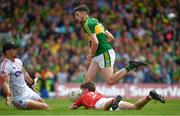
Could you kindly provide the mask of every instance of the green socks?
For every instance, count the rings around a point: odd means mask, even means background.
[[[134,65],[128,64],[129,65],[124,68],[128,71],[128,72],[134,69],[136,67]]]

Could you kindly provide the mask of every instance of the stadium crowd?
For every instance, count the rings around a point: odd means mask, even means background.
[[[5,41],[12,38],[13,41],[20,46],[19,51],[19,58],[21,58],[26,68],[32,77],[38,76],[43,81],[49,80],[49,89],[55,83],[80,82],[84,82],[84,75],[87,71],[88,63],[86,57],[88,49],[88,42],[84,38],[82,32],[82,27],[74,22],[72,12],[74,7],[80,4],[87,4],[89,7],[91,16],[99,19],[108,30],[113,33],[115,39],[112,45],[116,52],[116,57],[115,70],[120,69],[127,65],[129,60],[139,58],[151,61],[151,63],[148,67],[144,67],[134,71],[125,76],[125,78],[119,83],[164,83],[168,84],[180,82],[180,70],[179,66],[180,62],[179,60],[180,54],[180,43],[178,40],[180,37],[176,37],[176,42],[173,42],[174,32],[174,23],[179,27],[180,23],[175,21],[173,22],[167,17],[168,13],[175,11],[176,0],[96,0],[21,0],[14,0],[13,2],[8,0],[1,0],[0,9],[0,38],[1,44]],[[97,78],[96,82],[102,82],[102,76],[98,75],[101,78]],[[0,62],[3,58],[1,53]]]

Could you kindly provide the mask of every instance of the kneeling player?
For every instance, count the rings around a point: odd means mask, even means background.
[[[118,109],[125,110],[136,109],[140,109],[152,99],[160,101],[161,103],[165,103],[165,101],[164,97],[156,93],[157,92],[153,90],[149,92],[149,95],[140,99],[135,103],[133,104],[125,101],[121,101],[122,97],[120,95],[115,98],[109,98],[97,92],[95,92],[95,87],[93,83],[90,82],[83,84],[81,86],[82,91],[83,91],[81,95],[78,99],[76,99],[74,103],[70,105],[69,109],[76,109],[81,106],[83,106],[88,109],[105,110],[110,110],[111,106],[113,111]]]

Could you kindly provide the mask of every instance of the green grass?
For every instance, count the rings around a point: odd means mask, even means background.
[[[40,110],[42,111],[36,110],[18,110],[12,107],[7,107],[1,99],[0,104],[0,115],[180,115],[180,100],[169,100],[165,103],[167,104],[160,104],[162,103],[152,101],[147,104],[143,109],[139,110],[134,110],[118,111],[114,112],[104,111],[91,110],[87,110],[83,108],[80,108],[76,110],[69,110],[68,107],[70,104],[71,103],[67,100],[57,99],[48,99],[46,101],[50,107],[50,110],[46,111],[47,110]],[[136,101],[134,100],[128,100],[126,101],[132,102]]]

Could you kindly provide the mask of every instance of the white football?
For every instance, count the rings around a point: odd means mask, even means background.
[[[74,101],[80,97],[82,92],[82,90],[77,88],[78,89],[73,89],[69,90],[68,95],[69,100]]]

